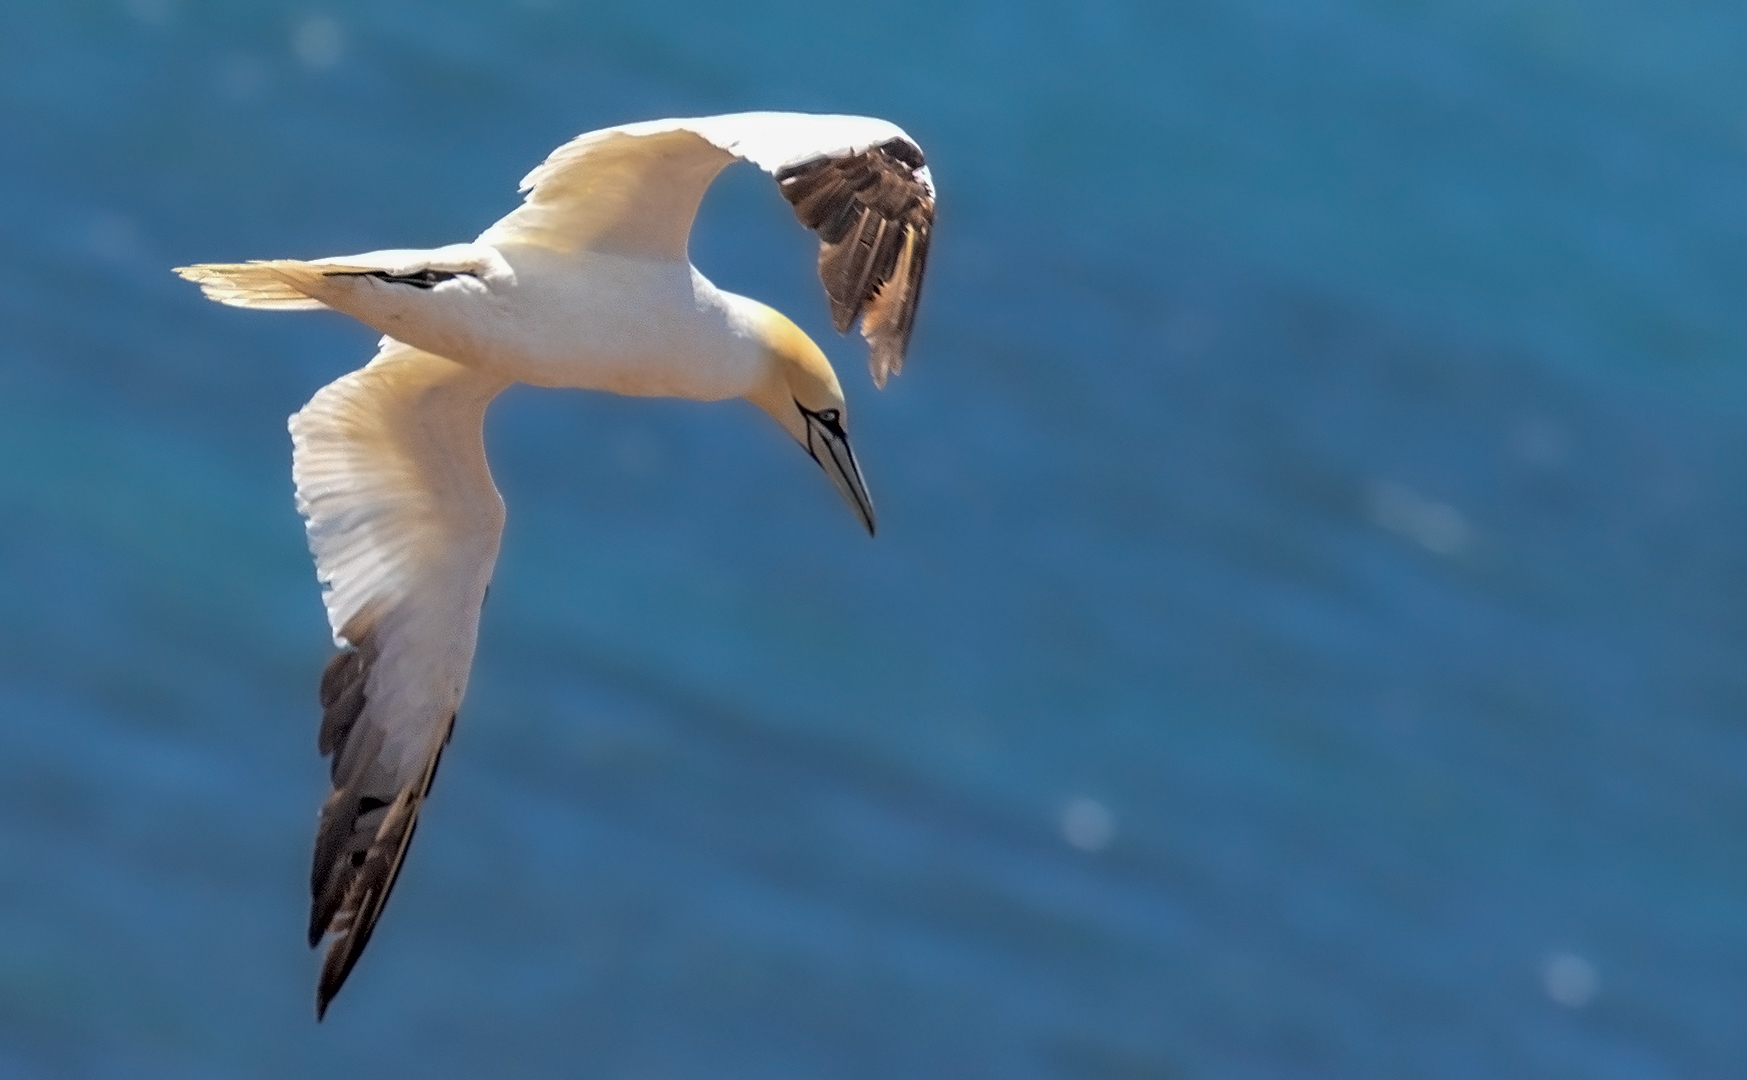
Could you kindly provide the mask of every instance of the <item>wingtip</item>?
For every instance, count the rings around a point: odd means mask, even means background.
[[[330,965],[324,963],[324,969],[318,981],[315,1004],[315,1016],[318,1024],[324,1021],[326,1013],[344,981],[344,977],[337,981],[330,978]]]
[[[873,349],[869,357],[869,368],[872,379],[877,389],[884,390],[890,377],[902,373],[903,356],[901,351],[895,351],[882,342],[873,342]]]
[[[329,1006],[346,983],[370,937],[367,932],[355,939],[351,933],[342,933],[328,948],[317,983],[316,1010],[318,1023],[323,1019]]]

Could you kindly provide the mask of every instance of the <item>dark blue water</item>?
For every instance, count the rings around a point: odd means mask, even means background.
[[[1747,9],[1717,0],[1312,0],[1205,3],[770,5],[370,2],[328,6],[17,0],[0,19],[0,1077],[421,1077],[1732,1078],[1747,1066],[1747,68]],[[831,335],[807,237],[759,173],[728,177],[707,202],[693,254],[716,281],[787,310],[828,347],[844,376],[883,530],[870,543],[817,471],[755,409],[515,390],[493,410],[488,439],[511,518],[463,719],[393,906],[327,1024],[311,1021],[315,961],[302,945],[308,847],[326,773],[314,750],[314,681],[330,645],[290,492],[285,416],[371,352],[371,334],[337,317],[239,312],[208,304],[166,268],[193,261],[324,254],[467,239],[513,205],[515,179],[571,134],[620,121],[750,108],[856,111],[894,118],[924,144],[943,192],[937,243],[909,370],[883,395],[868,386],[860,343]]]

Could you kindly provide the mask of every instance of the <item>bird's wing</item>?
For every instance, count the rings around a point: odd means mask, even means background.
[[[319,750],[331,759],[332,792],[322,808],[312,867],[311,947],[332,933],[318,989],[318,1018],[346,978],[370,938],[398,874],[468,681],[481,606],[499,546],[504,509],[487,467],[483,444],[484,410],[507,382],[386,338],[373,362],[323,388],[291,421],[296,490],[339,652],[322,673]]]
[[[935,209],[935,190],[921,149],[898,126],[874,118],[766,112],[645,122],[587,133],[558,148],[521,182],[526,202],[486,231],[479,242],[495,245],[532,245],[564,253],[588,250],[682,260],[697,207],[716,174],[738,157],[772,173],[801,222],[820,235],[819,269],[838,331],[847,331],[858,317],[871,349],[870,368],[878,386],[902,367],[923,279]]]

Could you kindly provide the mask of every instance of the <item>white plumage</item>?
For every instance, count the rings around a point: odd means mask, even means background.
[[[281,311],[327,307],[353,316],[386,335],[374,361],[323,389],[291,419],[296,488],[338,652],[322,677],[321,752],[332,757],[333,791],[323,808],[312,874],[311,945],[333,934],[317,994],[320,1016],[366,944],[398,873],[468,680],[482,602],[497,554],[504,510],[487,468],[482,436],[485,408],[510,382],[712,400],[743,396],[765,410],[815,459],[871,532],[874,512],[848,440],[846,407],[837,377],[820,349],[786,317],[760,303],[716,288],[689,261],[686,244],[698,205],[717,173],[738,158],[771,172],[801,221],[821,235],[820,272],[839,331],[860,318],[877,384],[900,368],[909,339],[932,230],[935,191],[920,149],[896,125],[865,117],[750,113],[634,124],[587,133],[560,147],[522,181],[525,202],[470,243],[321,259],[179,267],[213,301]]]

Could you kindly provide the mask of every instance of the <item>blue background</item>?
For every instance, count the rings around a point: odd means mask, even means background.
[[[1747,1066],[1747,433],[1747,9],[1719,0],[1229,0],[1223,3],[503,4],[386,0],[318,7],[162,0],[0,6],[0,1077],[921,1077],[1064,1078],[1739,1077]],[[897,120],[928,150],[943,201],[910,368],[882,395],[870,388],[860,343],[831,333],[807,235],[756,170],[728,175],[705,204],[693,256],[717,282],[785,309],[827,347],[843,375],[883,531],[870,543],[813,465],[752,408],[512,389],[490,416],[488,440],[510,518],[467,705],[394,904],[326,1024],[311,1021],[315,960],[302,946],[308,850],[326,771],[314,752],[315,679],[331,646],[291,497],[285,416],[372,351],[372,334],[338,317],[224,310],[167,271],[184,262],[320,255],[468,239],[514,204],[514,181],[561,140],[612,122],[756,108],[866,112]]]

